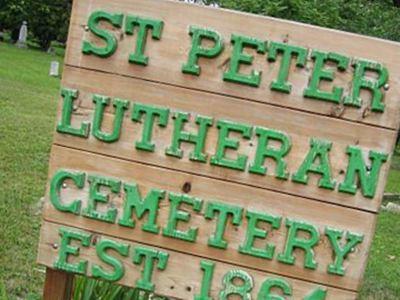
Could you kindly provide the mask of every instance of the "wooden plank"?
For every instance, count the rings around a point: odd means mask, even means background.
[[[167,251],[169,255],[166,269],[162,271],[155,269],[152,277],[152,281],[155,285],[155,292],[160,295],[171,296],[181,299],[194,299],[194,295],[199,294],[202,280],[202,272],[200,266],[201,258],[172,251]],[[39,246],[39,263],[48,266],[53,266],[57,259],[60,248],[53,245],[60,245],[60,241],[59,230],[62,226],[53,223],[45,222],[42,227],[41,239]],[[93,237],[97,243],[103,239],[109,239],[130,246],[129,257],[123,257],[115,253],[111,254],[122,261],[125,270],[125,274],[119,282],[117,283],[134,288],[136,280],[141,278],[142,265],[136,265],[132,263],[132,254],[137,247],[143,245],[138,243],[134,243],[108,236],[95,234]],[[82,260],[88,260],[88,276],[91,276],[91,269],[94,264],[99,265],[111,271],[104,262],[101,261],[96,254],[95,246],[92,244],[88,247],[83,247],[77,242],[73,245],[80,247],[79,256],[77,257],[70,255],[68,259],[68,263],[76,263]],[[210,292],[210,296],[216,300],[222,287],[222,278],[229,270],[238,270],[237,266],[214,261],[216,263]],[[293,299],[302,299],[311,292],[321,286],[307,282],[283,277],[290,285],[293,291],[292,295]],[[267,279],[274,278],[283,278],[273,274],[256,271],[246,268],[239,268],[247,273],[253,278],[254,286],[251,292],[252,299],[256,299],[262,283]],[[326,300],[347,300],[356,298],[355,293],[326,286],[327,292]],[[153,249],[165,251],[163,248],[149,247]],[[272,292],[281,293],[278,289]],[[76,229],[70,228],[75,231]]]
[[[185,184],[190,184],[190,195],[204,200],[202,212],[195,213],[190,205],[186,208],[191,214],[190,224],[183,223],[177,227],[184,231],[191,226],[199,228],[197,242],[193,243],[141,231],[141,225],[147,221],[147,217],[138,222],[134,229],[92,220],[87,218],[57,211],[46,196],[44,215],[45,220],[89,230],[133,241],[140,242],[203,257],[212,258],[237,265],[338,287],[356,290],[360,284],[365,267],[375,223],[375,214],[312,201],[301,198],[221,181],[143,165],[86,153],[57,146],[53,146],[49,176],[52,177],[59,169],[76,170],[119,179],[123,182],[136,183],[143,198],[151,187],[181,194]],[[276,245],[274,260],[268,260],[238,253],[238,249],[245,239],[248,221],[243,217],[243,224],[238,227],[229,224],[226,230],[225,237],[228,242],[228,248],[223,250],[207,246],[208,239],[215,229],[215,222],[204,219],[204,207],[208,201],[218,201],[242,207],[246,210],[261,212],[283,217],[280,230],[273,230],[266,240],[256,241],[256,247],[265,247],[267,241]],[[316,270],[304,269],[303,264],[304,252],[296,249],[297,260],[295,265],[287,265],[277,261],[276,256],[283,251],[286,242],[287,230],[284,223],[287,218],[309,222],[318,228],[322,241],[314,248],[318,265]],[[332,249],[324,233],[326,226],[365,235],[364,240],[345,260],[346,276],[331,275],[327,273],[328,264],[332,262]],[[83,190],[78,190],[73,183],[66,182],[61,194],[64,203],[69,203],[76,199],[82,200],[82,208],[86,207],[88,192],[88,182]],[[167,224],[169,213],[169,203],[166,198],[161,203],[156,222],[163,228]],[[119,217],[121,214],[125,195],[122,191],[119,196],[111,197],[112,206],[117,208]],[[110,204],[98,204],[98,209],[103,212]]]
[[[69,300],[71,299],[73,284],[74,275],[66,272],[57,270],[51,269],[52,265],[49,265],[46,271],[46,276],[43,294],[43,300]]]
[[[177,1],[143,0],[123,0],[119,1],[95,0],[86,0],[75,3],[67,51],[66,64],[155,81],[223,94],[273,105],[308,111],[333,117],[395,129],[399,126],[400,111],[398,97],[400,93],[400,70],[399,43],[391,42],[292,22],[228,11],[184,4]],[[312,49],[343,54],[352,58],[357,57],[380,62],[388,68],[390,73],[389,90],[385,94],[386,113],[370,113],[368,109],[369,105],[369,95],[366,91],[362,96],[365,100],[361,109],[347,107],[343,110],[336,105],[304,98],[303,92],[308,83],[314,65],[310,61],[306,67],[301,69],[293,66],[290,72],[290,81],[293,85],[292,93],[288,95],[271,91],[269,85],[276,78],[279,67],[279,63],[268,63],[265,54],[258,54],[251,49],[244,51],[256,57],[252,66],[241,66],[241,72],[247,74],[253,69],[263,71],[261,86],[256,88],[234,83],[223,82],[222,78],[231,54],[230,38],[232,34],[241,34],[269,41],[283,42]],[[114,31],[119,40],[119,47],[114,55],[106,59],[100,58],[93,55],[83,55],[81,49],[83,40],[89,40],[102,45],[98,38],[85,29],[90,13],[98,10],[135,15],[163,20],[165,24],[160,42],[148,39],[146,46],[146,55],[150,56],[149,64],[145,67],[128,63],[128,56],[133,51],[137,35],[128,35],[119,29]],[[188,33],[189,25],[194,25],[213,29],[219,32],[225,39],[225,51],[215,59],[200,59],[202,71],[199,77],[182,73],[181,68],[186,61],[191,45],[191,38]],[[353,71],[350,67],[344,74],[337,74],[333,84],[345,88],[345,94],[349,93]],[[332,89],[332,84],[327,84],[322,87],[328,91]]]
[[[125,113],[119,141],[110,143],[99,142],[91,132],[88,139],[55,133],[50,165],[49,180],[61,169],[80,171],[86,174],[84,186],[79,188],[70,180],[63,182],[58,192],[64,204],[80,199],[82,206],[75,214],[55,209],[47,191],[38,262],[49,267],[62,268],[63,264],[55,264],[59,252],[67,248],[60,241],[60,227],[91,232],[90,245],[83,246],[76,257],[71,256],[65,260],[71,263],[84,259],[89,260],[87,276],[93,276],[92,265],[100,265],[111,271],[99,257],[99,243],[107,238],[129,246],[129,253],[122,260],[127,273],[117,282],[131,287],[144,274],[132,257],[140,246],[169,252],[168,268],[163,271],[156,270],[153,279],[158,294],[191,300],[199,293],[202,280],[201,261],[205,259],[217,262],[210,296],[219,299],[223,276],[230,270],[242,270],[250,274],[255,282],[250,296],[256,299],[264,279],[282,277],[290,283],[293,299],[303,299],[319,286],[328,288],[328,299],[354,299],[361,284],[390,161],[384,164],[377,182],[377,190],[373,199],[365,198],[359,190],[355,195],[339,193],[338,186],[344,179],[348,164],[347,147],[354,144],[361,149],[367,162],[370,150],[391,154],[394,147],[400,116],[399,86],[400,70],[399,44],[290,22],[161,0],[83,0],[74,2],[63,82],[63,87],[79,89],[79,97],[73,109],[72,126],[78,127],[83,122],[92,122],[94,113],[93,93],[130,100],[130,109]],[[305,68],[291,67],[289,78],[293,88],[289,95],[271,91],[270,84],[278,75],[281,59],[274,63],[267,60],[265,54],[256,54],[251,48],[243,51],[256,57],[252,65],[240,67],[240,72],[248,74],[254,69],[263,71],[261,86],[256,88],[223,81],[223,75],[231,61],[232,49],[228,39],[234,34],[245,35],[268,41],[282,42],[306,48],[344,54],[354,60],[359,57],[379,62],[389,69],[390,77],[389,84],[385,85],[385,113],[371,112],[370,93],[362,91],[362,108],[352,108],[304,98],[303,93],[310,82],[314,66],[309,52]],[[229,133],[240,141],[239,149],[226,151],[225,156],[234,159],[239,154],[248,156],[247,169],[243,172],[189,160],[188,156],[194,145],[182,142],[184,157],[180,159],[166,155],[166,149],[171,143],[174,127],[173,113],[178,111],[189,112],[190,118],[184,129],[195,134],[199,128],[193,121],[198,114],[214,118],[214,125],[208,130],[205,148],[208,158],[215,154],[219,138],[216,120],[225,120],[273,129],[286,133],[291,139],[291,150],[285,158],[291,176],[299,169],[309,150],[311,139],[323,139],[333,142],[329,158],[336,189],[330,190],[318,188],[319,175],[310,175],[308,186],[274,177],[276,164],[271,158],[266,160],[267,176],[251,174],[248,167],[254,160],[259,140],[255,134],[247,140],[237,133]],[[145,53],[151,57],[147,67],[131,64],[127,58],[133,50],[138,33],[126,34],[123,29],[112,29],[118,40],[117,52],[106,59],[82,54],[82,41],[87,40],[99,45],[105,43],[94,36],[86,25],[90,14],[97,10],[161,19],[165,23],[161,40],[157,42],[148,36]],[[167,192],[157,211],[157,224],[162,231],[153,233],[142,229],[149,216],[140,219],[134,214],[135,228],[119,225],[129,190],[113,191],[104,203],[97,201],[94,209],[100,214],[114,207],[117,214],[116,221],[83,214],[95,192],[90,187],[89,175],[111,177],[123,183],[136,184],[142,198],[153,188]],[[188,29],[191,24],[217,30],[225,38],[225,51],[213,60],[200,58],[201,76],[183,74],[181,67],[186,61],[192,43]],[[170,109],[168,124],[163,128],[155,125],[153,136],[155,152],[138,151],[134,144],[141,139],[143,124],[131,120],[133,106],[138,103],[160,106]],[[196,211],[188,204],[179,208],[190,215],[187,222],[179,221],[175,228],[184,232],[190,227],[198,229],[194,242],[185,241],[163,231],[171,221],[173,193],[187,194],[203,201]],[[235,226],[229,217],[223,235],[227,245],[226,249],[211,246],[210,242],[221,214],[211,216],[206,212],[211,202],[218,202],[238,208],[241,213]],[[45,299],[68,298],[71,282],[68,274],[56,272],[46,283]],[[275,247],[271,258],[245,254],[239,250],[258,228],[269,233],[254,240],[253,248],[266,249],[267,245]],[[321,83],[323,91],[331,91],[334,85],[343,87],[346,95],[351,92],[354,67],[339,74],[333,64],[328,67],[337,73],[332,83]],[[363,236],[363,241],[348,250],[343,265],[345,272],[342,276],[332,274],[332,265],[338,258],[337,254],[351,239],[349,232]],[[278,226],[259,221],[255,226],[247,217],[251,212],[277,217]],[[306,253],[304,243],[314,235],[317,241],[309,252],[318,265],[305,267]],[[102,130],[107,133],[113,128],[114,112],[109,106],[103,118]],[[290,241],[298,240],[293,246],[294,262],[283,262],[281,258]],[[293,222],[299,226],[308,224],[311,231],[293,231]],[[327,236],[332,227],[341,237]],[[97,193],[110,193],[104,186]],[[335,251],[333,244],[341,240]],[[58,114],[60,121],[62,100]],[[369,71],[367,77],[376,76]]]
[[[79,127],[81,122],[86,121],[92,122],[94,105],[92,99],[94,93],[131,100],[130,110],[125,114],[120,141],[113,143],[102,143],[92,136],[87,139],[61,134],[55,134],[54,142],[57,144],[126,159],[232,181],[351,207],[355,207],[376,212],[379,209],[390,162],[384,163],[377,186],[376,196],[372,199],[366,198],[359,191],[355,196],[338,192],[338,183],[343,182],[348,163],[346,149],[347,145],[358,145],[364,150],[367,159],[369,150],[392,153],[396,136],[394,131],[387,130],[299,112],[289,111],[283,108],[271,107],[267,110],[264,105],[256,103],[248,104],[231,98],[189,90],[96,72],[67,67],[64,72],[63,86],[79,90],[79,97],[73,117],[73,126]],[[276,179],[274,175],[275,163],[272,159],[267,159],[265,163],[268,169],[266,176],[233,170],[190,161],[188,157],[193,148],[193,144],[183,143],[184,159],[166,156],[165,149],[171,144],[173,128],[172,111],[183,111],[191,113],[191,120],[184,129],[195,133],[199,130],[193,120],[196,115],[210,116],[217,120],[222,119],[275,129],[286,133],[292,138],[292,149],[285,159],[291,174],[295,173],[308,153],[311,138],[327,139],[333,143],[330,155],[333,178],[337,180],[336,190],[332,191],[319,188],[317,182],[321,176],[310,174],[310,183],[306,185]],[[130,120],[132,107],[135,102],[171,108],[170,120],[166,128],[155,127],[153,137],[156,146],[154,153],[135,150],[135,142],[141,138],[142,124]],[[257,138],[254,134],[252,139],[246,140],[237,135],[241,145],[237,153],[249,155],[249,164],[253,161],[257,147]],[[215,153],[218,136],[218,131],[215,125],[208,132],[205,152],[209,154],[209,158]],[[103,130],[109,133],[112,129],[113,120],[112,109],[107,109],[107,113],[103,120]],[[236,153],[232,152],[231,157],[236,157]]]

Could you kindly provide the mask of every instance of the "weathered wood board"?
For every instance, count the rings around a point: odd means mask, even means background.
[[[339,182],[343,181],[348,162],[346,151],[347,145],[361,145],[367,157],[369,149],[391,153],[397,133],[385,129],[367,126],[300,112],[295,112],[276,107],[265,108],[262,104],[254,103],[250,104],[227,97],[146,82],[134,79],[67,67],[64,73],[63,85],[80,91],[72,121],[77,126],[83,122],[92,122],[94,113],[93,94],[106,95],[110,97],[131,100],[131,108],[135,103],[139,103],[168,107],[171,111],[168,126],[164,128],[155,126],[153,137],[156,146],[154,154],[135,149],[134,142],[140,139],[142,132],[142,123],[131,122],[131,109],[126,112],[122,127],[122,135],[117,143],[104,143],[91,136],[87,139],[58,133],[54,138],[55,144],[92,152],[179,170],[187,172],[236,182],[329,202],[376,212],[379,208],[390,164],[384,164],[376,195],[373,199],[367,199],[358,192],[355,196],[318,188],[319,175],[310,175],[311,183],[307,186],[274,178],[275,162],[267,159],[268,173],[264,176],[217,167],[189,160],[189,154],[194,148],[193,144],[182,143],[181,148],[184,152],[183,159],[165,156],[165,149],[170,145],[174,128],[172,116],[172,111],[182,111],[191,113],[191,121],[196,115],[211,116],[216,120],[223,119],[280,130],[289,134],[292,140],[292,148],[286,159],[290,174],[294,173],[303,161],[310,147],[310,139],[314,137],[328,140],[333,143],[330,155],[333,177]],[[242,139],[238,153],[248,155],[250,160],[255,154],[257,146],[256,136],[248,140]],[[205,151],[210,156],[215,153],[218,136],[218,129],[212,126],[207,135]],[[112,131],[114,116],[113,108],[109,107],[102,123],[104,132]],[[195,133],[199,130],[194,121],[185,124],[185,130]],[[368,130],[369,134],[364,134]]]
[[[301,198],[216,180],[189,175],[177,172],[100,156],[56,146],[54,146],[50,172],[51,177],[60,169],[83,171],[88,174],[100,174],[129,183],[136,183],[143,198],[150,189],[155,188],[175,193],[181,193],[185,183],[190,183],[191,191],[187,194],[201,199],[205,202],[216,201],[242,207],[247,211],[255,211],[283,217],[281,228],[271,231],[271,235],[265,241],[259,240],[258,247],[262,248],[268,243],[276,245],[274,259],[270,260],[241,254],[237,251],[245,239],[248,221],[243,216],[243,223],[239,226],[228,225],[225,236],[228,246],[226,250],[208,247],[207,240],[215,229],[215,221],[205,221],[204,216],[204,209],[197,213],[188,207],[191,217],[189,224],[182,223],[179,227],[183,229],[190,227],[199,228],[197,242],[191,243],[145,232],[140,229],[147,219],[139,220],[133,216],[137,223],[134,229],[101,222],[57,211],[47,199],[44,216],[47,221],[90,230],[142,243],[150,243],[165,248],[212,259],[216,259],[237,265],[294,277],[333,286],[356,290],[360,282],[360,276],[363,272],[371,240],[370,232],[375,228],[374,215],[364,212],[307,200]],[[364,242],[350,254],[346,266],[346,277],[327,275],[327,267],[332,261],[332,250],[325,236],[314,249],[318,265],[316,270],[303,269],[303,251],[296,252],[297,260],[294,266],[282,264],[276,260],[276,256],[283,251],[287,233],[283,222],[285,218],[307,221],[315,225],[323,237],[325,227],[330,227],[365,235]],[[83,189],[78,189],[72,184],[67,183],[61,194],[66,204],[78,199],[82,200],[82,208],[87,206],[89,184]],[[162,228],[167,225],[170,209],[167,197],[160,204],[156,223]],[[123,205],[125,194],[111,196],[110,204],[118,210],[118,216],[122,216]],[[108,205],[98,205],[98,211],[104,211]],[[271,227],[265,224],[265,228]]]
[[[241,275],[254,283],[248,291],[250,299],[263,299],[272,294],[307,300],[328,299],[354,299],[361,285],[399,126],[400,110],[400,44],[281,20],[161,0],[83,0],[74,2],[49,171],[38,262],[51,268],[117,282],[175,298],[200,300],[238,298],[241,292],[231,297],[223,293],[240,288]],[[144,272],[135,251],[146,247],[165,254],[165,261]],[[206,281],[202,261],[215,262],[214,276]],[[118,251],[99,249],[98,242],[109,239],[108,247],[119,247]],[[299,52],[284,56],[287,50]]]
[[[74,14],[72,15],[66,63],[70,65],[159,82],[163,82],[188,88],[228,95],[289,108],[303,110],[329,116],[340,115],[340,118],[396,129],[399,125],[400,110],[397,96],[400,92],[399,82],[400,72],[398,67],[400,60],[398,54],[400,47],[398,43],[281,20],[192,5],[186,5],[173,1],[147,0],[126,0],[116,1],[98,0],[94,1],[86,0],[74,3]],[[277,76],[278,65],[268,64],[266,56],[249,49],[254,58],[253,66],[243,66],[243,73],[248,73],[253,69],[263,71],[262,83],[259,88],[248,87],[222,81],[222,76],[231,55],[230,40],[232,34],[240,34],[267,41],[276,41],[329,52],[335,52],[352,57],[359,57],[383,63],[390,71],[390,89],[385,97],[386,111],[383,115],[371,114],[365,111],[369,104],[365,102],[363,109],[347,108],[343,111],[332,105],[303,98],[303,91],[310,76],[310,68],[296,69],[294,65],[290,73],[293,90],[289,96],[269,91],[270,82]],[[161,40],[146,42],[146,54],[150,57],[148,67],[127,63],[128,57],[135,47],[135,36],[125,35],[123,29],[113,29],[120,40],[116,54],[106,59],[84,55],[81,51],[83,39],[87,39],[100,43],[102,42],[85,29],[89,15],[98,9],[116,13],[121,13],[163,20],[165,24]],[[182,73],[181,68],[186,61],[191,45],[191,38],[187,31],[190,25],[211,28],[219,32],[225,39],[225,51],[214,59],[201,59],[202,74],[198,77]],[[339,86],[345,87],[351,79],[350,71],[343,74],[338,73],[335,80]]]
[[[194,296],[199,294],[200,290],[200,285],[202,280],[201,261],[208,261],[216,263],[214,274],[210,291],[210,295],[213,299],[217,299],[222,286],[222,278],[228,271],[237,269],[237,266],[189,255],[174,251],[169,251],[168,267],[163,271],[155,271],[153,275],[153,281],[156,285],[156,293],[180,299],[194,299]],[[293,279],[283,277],[246,268],[241,268],[241,270],[247,272],[253,279],[253,288],[250,292],[252,299],[256,299],[262,284],[265,280],[273,278],[284,278],[290,285],[293,291],[292,295],[293,299],[302,299],[321,286],[319,285]],[[51,266],[54,262],[54,258],[57,257],[59,241],[59,229],[67,227],[52,223],[45,222],[42,227],[39,249],[39,263]],[[135,282],[139,279],[143,266],[133,264],[131,257],[127,257],[119,256],[125,268],[125,275],[119,283],[126,286],[135,287]],[[89,247],[80,247],[80,258],[71,257],[71,262],[76,262],[82,259],[89,261],[88,270],[89,276],[92,265],[96,264],[108,268],[97,256],[94,244]],[[326,300],[348,300],[355,299],[356,293],[335,288],[327,287],[327,295]],[[109,239],[129,245],[131,252],[135,247],[144,245],[92,232],[93,234],[92,239],[98,241],[102,239]],[[161,251],[164,249],[151,246],[144,246]],[[234,296],[231,299],[241,299]],[[69,227],[73,230],[78,231],[72,227]],[[279,290],[275,293],[280,294]]]

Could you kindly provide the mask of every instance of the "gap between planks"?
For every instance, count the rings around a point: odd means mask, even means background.
[[[52,144],[58,147],[75,150],[83,152],[92,154],[98,156],[103,156],[122,161],[126,161],[152,167],[168,170],[181,173],[215,180],[225,182],[241,185],[257,189],[265,190],[274,192],[286,195],[291,196],[299,197],[309,201],[317,201],[323,203],[354,210],[372,214],[376,216],[379,214],[379,211],[374,211],[345,205],[338,203],[331,202],[325,201],[315,198],[304,196],[300,196],[296,194],[270,188],[265,188],[238,181],[227,179],[223,180],[217,177],[210,176],[182,170],[172,168],[135,160],[131,159],[126,159],[118,157],[113,155],[101,153],[75,147],[66,146],[62,144],[54,143]]]
[[[307,282],[312,284],[321,285],[332,288],[346,291],[358,293],[358,289],[353,289],[342,287],[336,286],[331,284],[323,283],[307,279],[294,276],[287,275],[283,275],[276,272],[270,271],[267,272],[264,270],[246,265],[242,264],[234,263],[230,261],[229,262],[219,259],[215,257],[211,258],[191,253],[187,253],[183,251],[176,249],[172,249],[161,246],[156,246],[150,243],[142,242],[136,242],[134,243],[142,244],[151,247],[159,248],[164,250],[171,251],[178,253],[208,260],[212,260],[216,262],[227,264],[232,264],[230,265],[246,268],[257,271],[265,273],[269,273],[281,277],[285,277],[296,280]],[[114,238],[123,240],[129,243],[131,242],[113,234],[105,233],[95,230],[89,230],[80,226],[67,224],[68,223],[58,222],[50,219],[44,218],[43,220],[48,223],[62,226],[66,226],[71,228],[75,228],[96,234],[101,235],[108,236]]]
[[[399,130],[400,120],[398,124],[398,128],[393,128],[385,126],[372,124],[354,120],[348,118],[336,117],[331,115],[310,111],[302,109],[285,106],[274,103],[268,103],[261,101],[253,99],[230,95],[229,94],[214,92],[212,91],[189,87],[171,83],[148,79],[131,75],[131,76],[128,75],[91,68],[74,65],[67,63],[64,65],[71,68],[86,70],[110,75],[136,79],[157,84],[175,87],[180,88],[187,90],[191,90],[199,92],[232,98],[236,100],[247,102],[262,104],[267,106],[271,106],[280,108],[285,109],[296,112],[300,112],[311,115],[315,115],[327,118],[332,119],[340,120],[344,122],[348,122],[351,124],[356,124],[376,128],[387,130],[391,132],[395,132]]]

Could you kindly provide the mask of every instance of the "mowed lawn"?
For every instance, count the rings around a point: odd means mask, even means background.
[[[54,126],[60,80],[48,76],[50,62],[55,59],[61,59],[38,51],[18,49],[0,42],[0,209],[0,300],[4,286],[10,299],[36,299],[40,297],[43,280],[43,269],[35,263],[40,224],[40,208],[39,201],[45,191],[49,154]],[[360,299],[400,299],[400,215],[382,211],[379,217],[376,235],[370,257]],[[389,192],[400,192],[400,170],[396,165],[389,177],[388,188]]]
[[[26,297],[40,294],[43,277],[35,263],[40,224],[40,208],[38,204],[45,191],[49,154],[54,126],[59,83],[59,79],[49,77],[48,74],[51,60],[60,59],[38,51],[24,50],[0,43],[0,190],[0,280],[4,283],[11,298]]]

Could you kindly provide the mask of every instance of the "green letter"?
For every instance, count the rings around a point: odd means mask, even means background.
[[[265,222],[271,225],[271,229],[279,229],[281,222],[281,217],[278,217],[267,214],[259,213],[255,212],[247,211],[246,216],[248,220],[246,238],[242,246],[239,247],[239,252],[245,254],[268,259],[272,259],[275,251],[275,246],[268,243],[264,249],[254,248],[254,242],[257,237],[258,238],[266,239],[269,231],[257,227],[258,222]]]
[[[68,212],[79,215],[81,207],[81,200],[76,200],[68,205],[61,203],[60,195],[60,191],[64,182],[69,179],[73,181],[77,188],[81,189],[84,187],[85,177],[85,173],[79,172],[74,172],[63,170],[59,170],[53,177],[50,183],[50,201],[54,207],[58,210],[62,212]]]
[[[372,96],[371,105],[371,110],[378,112],[384,112],[385,104],[382,102],[384,94],[382,89],[387,83],[389,78],[389,74],[387,68],[376,62],[364,60],[358,60],[352,65],[355,67],[355,71],[353,81],[353,85],[351,95],[345,98],[344,103],[346,105],[358,107],[361,107],[363,99],[361,99],[360,94],[362,89],[365,89],[371,92]],[[378,74],[378,79],[366,78],[367,72],[373,72]]]
[[[114,223],[116,218],[117,213],[117,209],[114,207],[108,209],[107,212],[100,212],[96,210],[97,202],[108,203],[109,199],[109,194],[105,194],[100,191],[100,187],[106,187],[110,188],[111,192],[116,194],[120,192],[121,181],[120,181],[109,178],[93,175],[89,175],[88,180],[90,184],[89,195],[87,206],[83,211],[83,215],[89,218],[97,220],[104,221],[110,223]]]
[[[144,266],[142,272],[142,277],[136,281],[136,286],[137,288],[145,290],[149,292],[153,292],[156,286],[152,282],[152,276],[154,268],[155,261],[158,260],[157,267],[160,270],[165,270],[168,261],[169,255],[168,253],[162,251],[140,246],[139,246],[134,249],[134,254],[133,261],[137,266],[143,262]]]
[[[327,289],[326,288],[318,287],[309,294],[304,297],[303,300],[325,300],[326,298],[327,293]]]
[[[223,78],[226,81],[235,82],[245,84],[250,86],[259,87],[261,79],[261,71],[252,71],[250,75],[246,75],[239,73],[240,65],[243,64],[250,65],[253,63],[254,57],[242,52],[245,47],[250,47],[256,49],[257,53],[264,54],[266,50],[266,42],[261,41],[257,39],[233,34],[231,38],[231,42],[233,46],[232,55],[230,61],[230,65],[228,71],[224,73]]]
[[[314,252],[313,248],[318,244],[319,240],[319,233],[316,227],[308,223],[286,219],[286,226],[288,229],[287,239],[284,252],[278,255],[278,260],[284,263],[294,265],[296,258],[293,254],[295,248],[299,248],[304,250],[305,254],[304,267],[311,269],[316,269],[317,263],[314,259]],[[299,231],[301,231],[309,234],[309,238],[301,238],[297,236]]]
[[[357,190],[356,174],[358,178],[361,185],[361,190],[364,197],[373,198],[375,195],[376,187],[379,176],[380,170],[383,163],[387,161],[388,156],[387,154],[373,151],[369,151],[369,158],[371,161],[370,167],[366,167],[360,147],[351,146],[347,146],[347,153],[349,157],[349,162],[344,182],[339,184],[339,191],[344,193],[355,194]]]
[[[181,142],[186,142],[195,144],[194,152],[191,152],[189,157],[191,161],[207,162],[207,154],[203,152],[204,150],[208,128],[213,124],[213,119],[208,117],[198,116],[196,118],[196,123],[199,127],[199,131],[197,135],[183,130],[184,123],[188,122],[189,118],[189,114],[182,112],[178,112],[174,114],[175,121],[174,124],[174,129],[171,146],[166,149],[166,154],[172,156],[183,158],[183,152],[180,148]]]
[[[148,222],[142,225],[142,230],[153,233],[157,234],[159,232],[159,228],[156,223],[157,215],[159,207],[159,201],[165,198],[165,191],[157,189],[151,189],[143,200],[141,196],[137,184],[124,184],[124,188],[126,196],[123,209],[123,214],[118,223],[123,226],[134,228],[135,223],[132,217],[133,211],[138,219],[142,219],[145,213],[148,213]]]
[[[129,108],[129,102],[125,100],[117,99],[117,98],[113,100],[113,105],[115,109],[115,115],[114,119],[113,130],[111,134],[101,131],[105,107],[109,105],[110,99],[109,97],[98,95],[93,95],[93,101],[96,105],[94,115],[93,127],[92,132],[95,137],[101,141],[109,143],[115,142],[119,140],[125,110]]]
[[[104,40],[106,44],[104,47],[100,47],[94,46],[91,42],[83,41],[82,52],[87,55],[94,54],[102,58],[106,58],[114,54],[117,48],[118,42],[115,36],[110,32],[104,29],[99,28],[97,25],[103,21],[111,23],[115,27],[120,28],[122,24],[123,20],[123,14],[112,14],[102,11],[95,11],[89,16],[88,26],[91,32],[98,37]]]
[[[194,300],[213,300],[213,298],[209,296],[215,267],[215,263],[209,261],[201,260],[200,264],[204,274],[202,280],[200,290],[200,294],[195,295]]]
[[[162,32],[163,26],[163,22],[159,20],[141,18],[137,16],[128,15],[126,18],[125,30],[126,34],[133,35],[135,26],[139,26],[138,32],[138,36],[137,38],[135,52],[129,55],[129,62],[145,66],[148,64],[149,58],[146,56],[144,54],[148,32],[150,30],[152,30],[152,39],[160,40]]]
[[[93,265],[92,270],[92,276],[95,278],[99,278],[104,280],[113,281],[117,281],[121,279],[124,275],[125,271],[122,262],[118,259],[107,254],[107,251],[112,250],[125,257],[128,256],[129,246],[112,240],[106,239],[101,239],[96,246],[96,252],[101,261],[111,266],[114,270],[114,272],[108,272],[102,267],[97,265]]]
[[[224,234],[227,224],[229,216],[232,216],[232,224],[238,227],[241,223],[243,209],[240,207],[230,205],[222,203],[212,202],[208,202],[205,211],[204,215],[206,219],[213,219],[216,214],[218,213],[216,228],[215,232],[211,235],[208,241],[208,245],[218,248],[225,249],[227,248],[227,243],[224,239]]]
[[[231,299],[229,295],[237,295],[243,300],[251,300],[251,291],[253,287],[253,280],[251,276],[246,272],[242,270],[236,269],[238,270],[231,270],[223,276],[223,283],[224,289],[220,292],[218,300],[226,300]],[[243,284],[237,284],[237,281],[241,281]],[[238,278],[240,280],[234,280]]]
[[[265,159],[269,157],[275,160],[276,164],[275,171],[275,176],[280,179],[287,179],[289,175],[287,171],[287,163],[282,159],[287,155],[291,148],[292,144],[289,136],[284,133],[274,130],[266,128],[260,127],[256,127],[255,131],[257,136],[259,140],[254,162],[250,167],[249,172],[258,174],[265,175],[268,169],[264,166]],[[268,147],[269,142],[270,140],[274,141],[278,141],[281,145],[280,150],[275,147]]]
[[[54,264],[54,268],[62,270],[69,272],[85,275],[87,267],[87,260],[82,260],[77,263],[73,264],[68,262],[68,256],[71,255],[75,256],[79,256],[80,247],[70,245],[71,240],[81,241],[82,246],[89,247],[91,239],[91,234],[81,231],[73,231],[68,228],[60,228],[59,233],[61,236],[61,243],[58,257]]]
[[[319,187],[333,190],[336,184],[331,175],[331,169],[329,159],[329,152],[332,146],[332,142],[321,140],[316,139],[312,138],[310,144],[311,148],[303,162],[296,173],[292,177],[292,181],[304,184],[308,184],[308,173],[311,172],[318,174],[322,176],[319,181]],[[317,159],[319,160],[319,164],[314,164]]]
[[[64,88],[60,91],[63,98],[63,104],[60,123],[57,126],[57,132],[64,133],[76,136],[83,137],[87,138],[89,133],[89,123],[83,121],[80,128],[73,128],[71,125],[71,120],[73,108],[73,101],[78,98],[78,91]]]
[[[280,295],[276,294],[272,294],[271,291],[273,289],[278,289],[282,290],[283,294],[284,295],[291,296],[292,294],[292,288],[289,283],[285,280],[281,278],[269,278],[262,283],[259,293],[257,297],[257,300],[285,300],[286,298]]]
[[[288,79],[291,62],[293,56],[297,56],[296,66],[300,68],[304,67],[307,61],[307,49],[305,48],[288,45],[283,43],[271,42],[269,48],[268,61],[275,62],[279,53],[282,54],[282,58],[278,75],[277,79],[271,83],[271,89],[277,91],[290,94],[292,85],[287,81]]]
[[[335,77],[333,70],[325,68],[324,67],[327,62],[331,62],[337,64],[337,69],[343,72],[348,68],[349,62],[349,58],[335,53],[327,53],[315,50],[312,53],[312,57],[314,60],[314,67],[311,79],[309,82],[309,86],[304,90],[304,96],[313,99],[321,100],[336,103],[340,103],[343,93],[343,88],[341,88],[334,86],[332,92],[323,91],[319,89],[320,82],[323,80],[332,82]]]
[[[244,138],[250,139],[252,134],[252,127],[248,125],[223,120],[219,120],[217,124],[219,131],[218,143],[217,148],[215,155],[211,159],[211,164],[225,167],[243,171],[245,170],[246,165],[248,157],[245,155],[238,155],[236,160],[230,159],[225,157],[225,150],[230,149],[237,150],[239,147],[239,141],[236,139],[230,139],[228,138],[230,131],[241,133]]]
[[[182,66],[182,72],[187,74],[200,75],[201,68],[198,64],[199,57],[213,58],[219,55],[222,51],[224,47],[223,40],[220,34],[215,31],[209,29],[205,29],[194,26],[190,26],[189,32],[192,37],[192,46],[189,55],[187,63]],[[211,48],[202,47],[202,40],[205,39],[212,41],[215,45]]]
[[[343,237],[343,231],[334,229],[332,228],[326,227],[325,234],[328,238],[332,247],[335,257],[334,263],[329,264],[328,269],[328,273],[344,276],[345,272],[343,266],[343,262],[346,257],[352,250],[355,246],[363,241],[363,235],[359,235],[351,232],[347,232],[346,236],[347,244],[343,247],[339,246],[339,242]]]
[[[186,231],[178,230],[177,225],[178,221],[189,222],[190,218],[190,214],[183,210],[179,210],[179,206],[183,203],[193,206],[193,210],[196,212],[200,212],[202,207],[202,200],[186,195],[177,194],[173,193],[169,193],[170,211],[167,225],[163,230],[163,235],[166,236],[191,242],[195,242],[197,236],[198,228],[191,228]]]
[[[168,109],[145,105],[143,104],[135,104],[133,109],[132,116],[132,120],[136,122],[141,122],[141,118],[144,113],[146,115],[144,121],[142,135],[142,140],[136,143],[136,148],[142,150],[153,152],[155,148],[155,144],[152,141],[153,124],[156,117],[160,118],[159,119],[159,127],[164,127],[168,124],[169,111]]]

